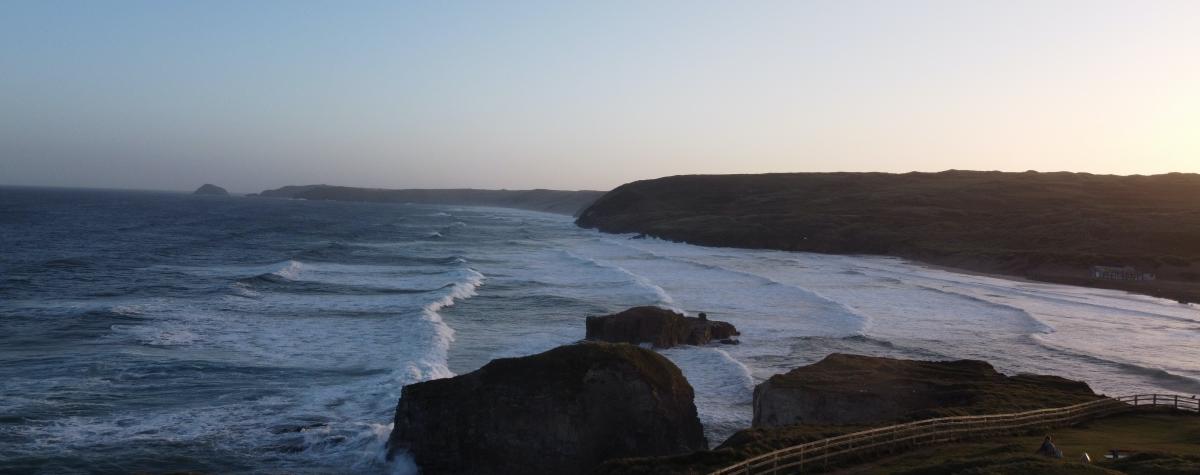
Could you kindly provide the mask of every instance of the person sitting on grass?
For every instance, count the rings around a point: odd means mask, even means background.
[[[1062,452],[1053,444],[1051,435],[1047,435],[1044,439],[1042,444],[1035,453],[1036,455],[1040,455],[1059,459],[1063,458]]]

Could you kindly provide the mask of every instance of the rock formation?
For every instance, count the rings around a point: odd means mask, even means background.
[[[494,360],[476,371],[455,377],[407,385],[402,391],[389,444],[389,452],[408,451],[425,474],[502,474],[585,473],[610,458],[678,454],[707,448],[693,400],[693,389],[676,366],[657,353],[630,345],[589,342],[559,347],[537,355]]]
[[[832,354],[817,363],[774,376],[755,387],[753,402],[753,427],[777,427],[797,424],[816,425],[873,425],[952,415],[1001,413],[1064,406],[1098,398],[1086,384],[1052,376],[1027,375],[1007,376],[998,372],[989,363],[972,360],[946,361],[920,361],[842,354]]]
[[[693,345],[702,345],[714,340],[730,343],[737,343],[731,338],[740,334],[733,325],[726,322],[708,320],[705,314],[701,313],[699,318],[688,317],[670,310],[652,306],[645,306],[632,308],[616,314],[604,316],[586,317],[586,339],[611,342],[622,342],[635,344],[650,343],[657,348],[667,348],[682,344]]]
[[[221,187],[211,184],[205,184],[196,189],[193,194],[200,195],[212,195],[227,196],[229,195],[228,191]]]

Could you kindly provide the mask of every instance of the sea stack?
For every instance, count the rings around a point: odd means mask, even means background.
[[[729,344],[735,344],[733,337],[741,335],[732,324],[708,319],[706,314],[701,313],[699,318],[689,317],[671,310],[652,306],[633,307],[617,314],[604,316],[586,317],[586,339],[591,340],[637,344],[648,343],[658,348],[668,348],[682,344],[691,345],[704,345],[714,340]]]
[[[1053,376],[1027,375],[1005,376],[986,362],[973,360],[943,361],[920,361],[835,353],[814,364],[797,368],[787,373],[773,376],[755,388],[753,400],[753,427],[776,427],[801,424],[814,425],[875,425],[954,415],[989,414],[1065,406],[1101,398],[1085,383]]]
[[[227,190],[221,187],[211,184],[205,184],[196,189],[193,194],[198,195],[228,196],[229,194]]]
[[[676,366],[658,353],[631,345],[587,342],[559,347],[537,355],[493,360],[479,370],[455,377],[404,386],[397,408],[394,429],[388,442],[390,455],[403,450],[412,455],[423,474],[508,474],[587,473],[606,460],[616,458],[681,454],[707,448],[693,399],[693,389]]]

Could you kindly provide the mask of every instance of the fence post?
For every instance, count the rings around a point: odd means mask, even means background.
[[[1157,398],[1158,394],[1156,393],[1152,395],[1152,406],[1157,406]]]
[[[823,454],[822,462],[824,467],[828,469],[829,455],[829,447],[828,449],[829,441],[828,437],[823,445],[822,456]]]
[[[1174,406],[1177,411],[1179,408],[1179,402],[1178,395],[1175,395],[1174,398]]]

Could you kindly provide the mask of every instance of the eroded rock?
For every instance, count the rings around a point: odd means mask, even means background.
[[[424,474],[500,474],[585,473],[611,458],[689,453],[707,447],[693,400],[693,389],[673,363],[655,352],[630,345],[588,342],[556,348],[538,355],[494,360],[476,371],[459,376],[408,385],[402,391],[389,444],[390,452],[409,451]]]
[[[690,345],[703,345],[715,340],[728,344],[737,344],[732,337],[741,335],[731,323],[708,320],[704,314],[700,317],[687,317],[674,311],[652,306],[635,307],[613,315],[590,317],[586,318],[586,339],[591,340],[637,344],[649,343],[658,348],[667,348],[683,344]]]
[[[971,360],[945,361],[919,361],[834,353],[817,363],[774,376],[755,387],[753,427],[778,427],[798,424],[813,425],[873,425],[944,416],[974,414],[992,414],[1064,406],[1099,398],[1087,384],[1053,376],[1029,375],[1005,376],[986,362]]]

